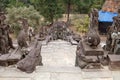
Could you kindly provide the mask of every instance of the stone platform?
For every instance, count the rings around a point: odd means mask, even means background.
[[[104,67],[104,69],[100,70],[82,70],[78,67],[73,66],[75,65],[76,48],[76,45],[72,45],[68,42],[60,40],[56,40],[58,41],[53,41],[49,43],[47,44],[49,45],[43,45],[41,53],[43,58],[43,66],[37,66],[37,68],[33,73],[29,74],[25,73],[26,72],[22,72],[14,67],[17,67],[14,65],[15,66],[4,67],[0,67],[0,80],[120,80],[120,71],[111,71],[107,68],[109,67]]]

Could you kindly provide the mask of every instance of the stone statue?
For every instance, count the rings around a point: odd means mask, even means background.
[[[19,23],[23,25],[21,26],[23,30],[24,28],[25,32],[27,32],[29,27],[29,25],[27,19],[23,18],[19,18],[18,21],[21,22]]]
[[[92,29],[90,29],[88,33],[86,39],[85,37],[85,42],[90,46],[93,48],[97,48],[97,46],[98,46],[100,42],[100,38],[98,34],[96,33],[97,32]]]
[[[23,18],[19,18],[18,21],[21,25],[22,23],[21,29],[17,37],[17,41],[20,48],[27,47],[28,47],[27,41],[29,37],[29,27],[27,19]]]
[[[13,45],[11,37],[9,35],[10,26],[4,23],[4,21],[6,18],[4,14],[5,13],[0,12],[0,50],[1,54],[5,54],[8,53],[8,52],[10,48],[15,49],[15,47]]]
[[[7,52],[6,43],[2,35],[0,35],[0,53],[2,54],[6,54]]]
[[[82,69],[99,69],[103,68],[101,64],[102,58],[104,57],[104,53],[102,47],[98,44],[100,44],[100,38],[96,30],[97,24],[98,15],[96,14],[98,14],[96,9],[92,9],[91,13],[90,14],[90,22],[89,29],[88,33],[84,36],[82,38],[77,46],[76,55],[75,67],[76,66],[78,66]]]
[[[77,35],[70,30],[66,22],[62,21],[56,21],[58,22],[54,22],[47,30],[47,31],[44,32],[48,32],[46,36],[46,41],[57,40],[59,39],[69,41],[73,46],[73,44],[77,44],[77,41],[78,43],[81,38],[77,33]],[[47,41],[46,43],[48,43]],[[43,31],[44,31],[44,30],[43,29]]]
[[[93,48],[95,48],[99,45],[100,41],[100,39],[99,35],[97,31],[98,23],[98,10],[96,9],[92,9],[92,10],[89,16],[90,16],[90,21],[89,30],[86,36],[85,40],[88,44],[89,45]]]
[[[110,70],[120,70],[120,7],[118,10],[119,15],[118,13],[118,16],[113,17],[113,22],[112,26],[109,26],[107,30],[109,31],[107,31],[107,35],[106,46],[105,44],[104,49],[107,53],[108,51],[107,58],[109,63],[108,66]]]
[[[113,22],[112,26],[109,26],[107,30],[108,34],[107,32],[107,37],[106,44],[104,48],[105,50],[110,51],[113,53],[114,53],[115,48],[117,44],[116,40],[117,42],[120,38],[120,26],[119,28],[120,24],[120,15],[117,16],[113,18]],[[118,42],[118,44],[119,44],[119,43]]]
[[[98,14],[98,10],[94,8],[93,8],[90,13],[89,15],[90,19],[90,27],[91,27],[97,30],[98,26],[98,19],[99,15]]]
[[[28,32],[29,42],[33,41],[32,40],[32,37],[35,36],[34,29],[31,27],[28,28]]]
[[[28,47],[27,42],[27,34],[24,29],[20,31],[17,37],[17,41],[20,48],[27,47]]]
[[[32,49],[31,50],[27,56],[23,59],[17,63],[17,68],[21,70],[22,71],[29,73],[31,73],[35,70],[36,66],[40,65],[44,65],[42,63],[42,57],[40,51],[41,53],[41,45],[37,43],[36,43],[34,48]]]
[[[45,40],[48,33],[48,29],[49,29],[51,25],[48,25],[40,27],[39,32],[39,36],[40,40]]]

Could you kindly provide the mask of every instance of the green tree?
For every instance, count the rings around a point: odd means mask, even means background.
[[[90,24],[88,15],[83,15],[79,16],[76,16],[78,17],[74,19],[73,22],[72,22],[76,29],[76,31],[81,32],[85,32],[85,34],[88,30],[88,28],[89,24]]]
[[[71,8],[74,4],[78,2],[80,0],[62,0],[63,4],[64,5],[66,10],[65,11],[67,14],[67,22],[69,22],[69,15],[72,9]]]
[[[33,27],[37,26],[41,26],[39,25],[42,24],[42,18],[43,18],[39,13],[39,12],[35,10],[33,6],[29,6],[29,7],[24,6],[22,7],[17,7],[7,8],[7,13],[9,13],[5,16],[7,16],[6,22],[11,25],[12,28],[15,28],[13,30],[17,33],[19,30],[21,26],[20,24],[19,26],[18,19],[23,18],[27,19],[28,21],[29,26]]]
[[[5,9],[9,3],[9,0],[0,0],[0,11],[5,11]]]
[[[88,13],[91,9],[92,8],[102,9],[101,8],[105,0],[80,0],[75,3],[76,5],[76,12],[83,13]]]
[[[17,7],[24,6],[24,3],[19,1],[20,0],[10,0],[8,6],[9,7]]]
[[[30,1],[34,6],[40,13],[40,14],[44,16],[45,20],[51,23],[55,22],[53,21],[56,20],[61,17],[62,17],[62,13],[63,11],[61,6],[60,5],[58,0],[30,0]]]
[[[93,0],[91,7],[92,8],[94,8],[101,9],[103,4],[105,1],[106,0]]]

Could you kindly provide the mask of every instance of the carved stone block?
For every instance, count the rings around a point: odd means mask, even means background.
[[[39,65],[43,65],[42,62],[42,57],[40,53],[41,51],[41,47],[39,44],[38,46],[32,49],[31,50],[27,56],[23,59],[17,63],[17,68],[21,70],[22,71],[29,73],[31,73],[37,68],[35,67]]]
[[[68,41],[73,45],[77,45],[77,44],[80,40],[81,39],[80,35],[73,33],[69,28],[66,22],[62,21],[59,21],[55,22],[51,25],[49,27],[47,26],[41,27],[39,34],[39,40],[43,41],[42,40],[48,41],[60,39],[67,41]],[[69,37],[70,36],[72,37]]]
[[[101,60],[100,62],[101,57],[103,57],[104,53],[101,47],[100,46],[96,49],[94,49],[92,48],[83,41],[80,41],[80,43],[78,45],[76,53],[76,66],[78,66],[82,69],[99,69],[103,68],[101,64]]]
[[[83,41],[82,40],[82,44],[84,55],[89,56],[93,56],[104,55],[104,52],[101,46],[99,44],[96,49],[94,49],[89,46]]]
[[[112,70],[120,70],[120,55],[116,55],[112,54],[114,55],[108,55],[109,61],[109,69]]]
[[[22,56],[20,51],[19,50],[15,51],[17,50],[13,51],[13,53],[11,53],[5,54],[0,56],[0,66],[6,66],[7,68],[7,66],[16,64],[20,59],[21,61],[21,58]],[[14,52],[15,52],[15,53],[14,54]]]
[[[120,54],[120,44],[117,44],[114,50],[115,55],[116,54]]]

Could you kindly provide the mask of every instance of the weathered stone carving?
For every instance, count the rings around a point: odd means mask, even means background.
[[[120,70],[120,55],[113,54],[109,54],[108,56],[109,64],[110,65],[108,65],[110,70]]]
[[[87,43],[89,45],[93,48],[97,48],[97,46],[98,46],[100,42],[100,38],[98,32],[97,33],[98,23],[98,10],[96,9],[92,9],[92,10],[89,16],[90,16],[90,23],[89,30],[85,38],[85,40]]]
[[[3,12],[0,12],[0,52],[1,54],[5,54],[8,53],[8,52],[10,48],[15,49],[12,43],[12,40],[9,35],[10,26],[4,23],[4,21],[6,18]]]
[[[92,48],[85,43],[84,41],[80,41],[77,47],[76,56],[76,61],[75,66],[78,66],[83,69],[89,68],[90,69],[97,69],[102,68],[101,63],[102,60],[104,56],[103,57],[104,53],[103,50],[100,45],[98,46],[96,47],[98,48]],[[98,65],[99,63],[99,67]]]
[[[28,31],[29,25],[27,19],[23,18],[19,18],[18,21],[21,25],[22,23],[21,29],[24,29],[26,33]]]
[[[29,35],[29,28],[28,24],[27,19],[21,18],[18,20],[21,25],[22,23],[21,29],[17,37],[17,41],[20,48],[27,47],[28,47],[27,41],[29,37],[32,37],[30,36]],[[30,40],[30,39],[29,38],[29,40]]]
[[[20,59],[21,61],[22,54],[23,54],[20,49],[16,48],[13,52],[5,54],[0,56],[0,66],[4,66],[7,67],[7,66],[16,64]]]
[[[31,73],[35,70],[36,66],[40,65],[44,65],[42,63],[42,57],[40,51],[41,53],[41,46],[42,45],[38,44],[38,42],[34,45],[36,46],[32,49],[31,50],[27,56],[23,59],[17,63],[17,68],[21,70],[22,71],[29,73]]]
[[[19,54],[20,52],[17,48],[16,50],[15,47],[13,45],[11,37],[9,35],[10,26],[6,24],[5,24],[4,20],[6,19],[5,14],[2,12],[0,12],[0,66],[7,66],[12,65],[18,62],[21,58],[20,56],[22,55]],[[11,49],[10,48],[15,49],[13,52],[12,52],[8,51]],[[14,54],[17,53],[18,53],[18,54]]]
[[[48,35],[48,29],[52,26],[50,25],[46,25],[48,26],[44,26],[40,27],[39,32],[39,36],[40,40],[45,40],[47,35]]]
[[[27,47],[28,47],[27,42],[27,34],[24,29],[20,31],[17,38],[17,41],[20,48]]]
[[[82,69],[98,69],[102,68],[101,61],[102,61],[104,57],[104,53],[102,48],[99,44],[100,42],[100,38],[96,30],[97,24],[97,22],[98,14],[96,9],[92,9],[92,12],[90,14],[90,25],[88,33],[85,35],[79,43],[77,47],[76,55],[76,59],[75,66],[78,66]]]
[[[32,37],[36,36],[35,35],[34,29],[31,27],[28,28],[28,32],[29,42],[33,41],[32,40]]]
[[[93,48],[97,48],[98,44],[99,46],[100,41],[100,37],[99,36],[95,30],[91,28],[91,30],[90,28],[88,33],[89,34],[87,34],[85,39],[84,39],[87,44]]]
[[[113,18],[113,25],[111,26],[109,26],[107,36],[106,45],[104,47],[105,50],[109,52],[108,53],[107,57],[109,61],[109,68],[112,70],[118,70],[119,69],[120,71],[120,15],[119,15]],[[120,10],[120,9],[118,10],[119,12]]]
[[[120,27],[119,29],[120,23],[120,16],[115,17],[113,18],[114,20],[113,25],[108,28],[107,38],[106,43],[105,50],[111,51],[111,53],[113,53],[117,54],[116,48],[117,49],[118,48],[120,35]],[[109,42],[109,43],[108,44],[108,42]],[[118,51],[118,53],[119,53],[119,52]]]
[[[45,41],[49,41],[54,40],[60,39],[68,41],[72,43],[73,45],[74,43],[75,39],[78,43],[81,38],[80,35],[78,35],[74,33],[69,29],[67,24],[63,21],[59,21],[57,22],[56,22],[51,25],[47,27],[46,26],[42,28],[42,31],[40,31],[40,36],[39,34],[40,38],[41,38],[41,37],[45,39]],[[47,43],[49,42],[45,42]]]
[[[98,19],[99,15],[98,14],[98,10],[93,8],[91,11],[90,15],[89,13],[90,21],[90,27],[95,29],[98,30],[97,27],[98,29]]]
[[[28,35],[27,33],[28,27],[27,20],[25,19],[20,19],[22,23],[21,31],[19,33],[17,38],[18,44],[18,48],[17,46],[16,50],[13,45],[12,43],[12,40],[9,35],[9,30],[10,26],[4,23],[4,21],[6,17],[3,15],[5,14],[0,12],[0,66],[6,66],[13,65],[17,63],[17,68],[19,68],[21,70],[29,73],[34,71],[36,66],[39,65],[43,65],[42,62],[42,58],[40,53],[41,51],[41,44],[38,44],[38,42],[35,42],[35,46],[33,49],[33,45],[28,47],[27,42]],[[15,49],[14,51],[9,51],[10,47],[11,48]],[[30,53],[29,51],[30,48]],[[23,48],[24,47],[26,48]]]

